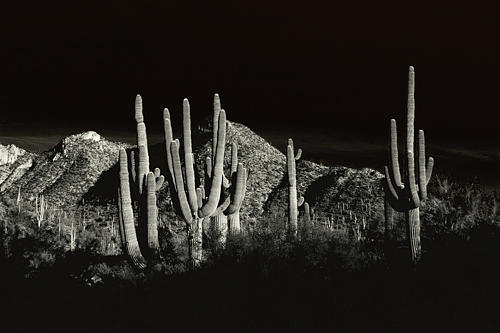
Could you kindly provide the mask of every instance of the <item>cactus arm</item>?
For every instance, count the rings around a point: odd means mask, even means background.
[[[127,251],[135,266],[139,268],[146,268],[146,262],[140,251],[135,229],[134,221],[134,217],[130,192],[129,176],[128,172],[127,157],[125,149],[121,148],[119,153],[120,173],[120,192],[122,215],[124,228],[125,240]]]
[[[434,161],[433,157],[429,157],[428,160],[426,171],[426,182],[429,183],[430,179],[431,178],[434,165]]]
[[[146,128],[144,121],[143,112],[143,105],[141,96],[137,94],[135,102],[135,117],[137,124],[137,146],[140,148],[142,146],[146,147],[145,153],[144,151],[142,156],[139,150],[139,185],[142,187],[143,182],[147,172],[149,172],[149,158],[147,149],[148,145],[147,139]],[[141,163],[143,164],[143,168],[144,174],[141,174]]]
[[[303,205],[305,201],[304,197],[302,196],[298,199],[297,206],[298,207],[299,207]]]
[[[391,195],[392,195],[393,199],[397,201],[399,198],[399,197],[394,187],[391,179],[390,176],[389,170],[387,166],[384,167],[385,177],[385,182],[389,190]]]
[[[301,158],[302,154],[302,149],[299,148],[297,153],[295,157],[294,158],[295,160],[299,160]]]
[[[159,168],[155,168],[153,174],[154,172],[154,175],[155,179],[159,177],[161,174],[161,170]]]
[[[427,185],[426,172],[426,168],[425,161],[426,163],[425,148],[425,136],[423,130],[419,130],[418,143],[419,152],[418,159],[418,166],[419,176],[418,183],[420,191],[420,195],[422,200],[427,200]]]
[[[287,163],[288,177],[290,186],[295,186],[296,184],[296,174],[294,158],[293,149],[293,145],[288,144],[287,149]]]
[[[217,216],[221,214],[225,211],[226,211],[229,206],[230,206],[231,202],[231,201],[230,197],[227,197],[222,204],[217,207],[216,210],[209,216],[213,217]]]
[[[222,184],[222,180],[224,159],[224,155],[226,136],[226,115],[224,110],[221,110],[219,114],[219,126],[217,142],[217,147],[211,187],[208,197],[208,199],[204,206],[200,210],[200,217],[204,217],[212,215],[215,210],[217,209],[217,205],[220,198]]]
[[[415,173],[414,156],[413,151],[409,150],[407,153],[408,157],[408,180],[409,184],[410,196],[411,203],[413,207],[419,207],[420,205],[420,200],[417,187]]]
[[[198,187],[196,190],[197,199],[198,205],[198,207],[201,207],[203,204],[203,192],[201,187]]]
[[[135,119],[137,123],[141,123],[144,122],[143,113],[143,105],[142,98],[140,94],[137,94],[135,100]]]
[[[159,251],[158,228],[158,211],[156,203],[157,200],[156,195],[156,186],[155,175],[150,171],[147,176],[147,227],[148,247],[150,251],[155,252]]]
[[[137,173],[138,181],[138,188],[139,194],[142,194],[143,188],[145,186],[145,182],[147,174],[149,171],[149,164],[148,160],[147,147],[144,145],[140,145],[139,148],[139,154],[138,175]]]
[[[192,146],[191,121],[190,116],[190,106],[189,102],[186,97],[183,101],[183,132],[184,154],[185,165],[186,181],[188,196],[189,203],[192,211],[197,211],[198,207],[197,204],[197,200],[195,182],[194,163],[193,159]]]
[[[173,165],[174,173],[175,177],[175,181],[177,185],[177,194],[182,214],[184,219],[188,225],[192,225],[193,217],[190,210],[189,205],[186,194],[184,189],[184,185],[182,173],[182,168],[179,153],[179,143],[177,139],[171,143],[171,149]]]
[[[136,163],[135,154],[134,150],[131,150],[130,153],[130,162],[131,174],[133,182],[135,183],[137,182],[136,173]]]
[[[165,177],[162,175],[160,175],[156,180],[156,191],[159,191],[164,183]]]
[[[164,119],[164,129],[165,141],[167,156],[167,163],[170,174],[173,184],[174,189],[176,189],[174,172],[173,170],[173,166],[171,150],[171,144],[173,140],[173,136],[172,132],[170,116],[169,110],[165,107],[163,115]]]
[[[122,210],[121,189],[120,185],[117,189],[118,195],[117,199],[118,198],[117,202],[118,208],[119,228],[121,243],[123,248],[127,247],[126,246],[126,243],[124,229],[123,219]]]
[[[306,201],[304,204],[304,213],[306,222],[310,222],[311,218],[310,211],[310,207],[308,203]]]
[[[210,157],[206,157],[205,170],[205,174],[206,178],[205,183],[208,184],[209,180],[212,176],[212,162]]]
[[[230,172],[231,178],[235,172],[237,172],[239,166],[238,159],[238,146],[236,142],[234,142],[232,143],[231,156],[231,174]]]
[[[235,186],[234,190],[232,194],[231,203],[228,208],[226,214],[232,214],[238,211],[241,207],[244,197],[247,176],[246,169],[244,168],[242,163],[239,163],[237,168]]]
[[[415,80],[414,69],[411,65],[409,68],[408,92],[407,111],[407,131],[406,146],[406,150],[409,151],[414,152],[414,131],[415,109],[415,101],[414,96]]]
[[[202,199],[206,199],[205,187],[202,185],[200,185],[199,188],[201,191]],[[201,205],[198,206],[201,207]]]
[[[398,152],[397,135],[397,127],[395,119],[390,119],[390,144],[391,166],[393,173],[393,177],[394,183],[398,188],[402,188],[401,176],[400,172]]]
[[[218,94],[214,94],[213,107],[213,111],[212,132],[213,137],[212,138],[212,158],[214,163],[215,163],[216,157],[217,143],[218,139],[219,120],[219,116],[221,109],[221,104],[220,99]]]

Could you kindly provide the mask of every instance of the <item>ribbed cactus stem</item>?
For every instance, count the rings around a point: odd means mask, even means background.
[[[194,168],[194,163],[192,151],[191,130],[190,105],[188,99],[183,99],[183,133],[184,155],[185,167],[186,181],[186,185],[188,193],[188,200],[192,211],[197,211],[198,207],[198,203],[196,195],[195,177]]]
[[[137,145],[139,148],[138,174],[137,173],[139,193],[142,193],[142,189],[145,179],[146,175],[149,171],[149,157],[147,148],[148,146],[146,128],[144,121],[143,114],[143,105],[141,96],[137,94],[135,104],[135,117],[137,124]],[[144,147],[141,153],[141,146],[145,146]]]
[[[400,171],[399,162],[398,152],[397,133],[397,127],[395,119],[391,119],[390,124],[390,150],[391,160],[393,175],[393,179],[396,187],[401,188],[402,186]]]
[[[203,219],[198,218],[193,221],[193,223],[188,226],[188,255],[191,262],[191,267],[195,267],[199,265],[202,259],[202,223]]]
[[[166,107],[163,112],[164,122],[164,132],[165,142],[166,148],[167,162],[169,173],[171,176],[169,181],[171,181],[174,188],[176,191],[175,179],[173,176],[174,174],[172,157],[171,150],[171,144],[173,140],[173,135],[172,131],[170,115],[169,111]]]
[[[293,144],[293,140],[289,138],[287,148],[287,167],[289,187],[289,205],[288,203],[289,212],[288,216],[289,222],[289,230],[292,236],[296,236],[298,227],[298,206],[297,199],[296,176],[296,168]]]
[[[208,199],[204,206],[199,210],[199,217],[206,217],[212,215],[215,211],[219,202],[220,198],[222,183],[223,172],[224,156],[226,137],[226,115],[224,110],[221,110],[219,114],[217,142],[217,146],[215,156],[215,161],[214,166],[212,171],[211,186],[210,191],[208,195]]]
[[[139,244],[137,239],[134,221],[134,217],[130,192],[129,176],[126,151],[122,148],[119,153],[120,173],[120,194],[122,214],[125,238],[126,248],[128,254],[137,268],[146,268],[146,262],[140,251]]]
[[[141,145],[137,148],[139,148],[139,161],[138,166],[137,179],[138,193],[141,195],[145,186],[146,177],[149,171],[149,166],[148,155],[147,146],[143,145]]]
[[[216,154],[218,142],[219,119],[219,116],[221,109],[222,111],[220,99],[218,94],[214,94],[213,107],[212,133],[212,158],[215,163],[216,158]]]
[[[405,213],[406,217],[410,245],[410,249],[411,259],[413,263],[418,263],[421,255],[420,232],[420,218],[419,207],[409,210]]]
[[[184,219],[187,224],[191,224],[193,219],[193,215],[190,209],[188,199],[184,188],[184,184],[182,172],[182,167],[180,159],[179,150],[179,143],[177,139],[171,143],[171,151],[173,163],[174,176],[177,187],[177,194],[182,215]]]
[[[124,249],[126,247],[126,243],[124,229],[123,219],[122,212],[122,207],[121,192],[120,185],[117,189],[118,194],[117,199],[118,212],[119,224],[120,237],[121,243]]]
[[[240,216],[239,212],[242,205],[243,200],[245,196],[246,189],[246,185],[248,177],[247,169],[243,167],[243,163],[238,163],[236,170],[236,175],[233,176],[233,189],[231,195],[231,203],[227,209],[229,230],[232,235],[239,234],[241,231]]]
[[[227,238],[228,226],[228,217],[225,215],[221,213],[210,218],[210,220],[213,225],[214,230],[216,235],[216,239],[215,240],[217,244],[224,246]]]
[[[147,235],[148,247],[150,252],[153,256],[159,253],[158,227],[158,211],[156,203],[156,183],[155,176],[151,171],[147,176]]]

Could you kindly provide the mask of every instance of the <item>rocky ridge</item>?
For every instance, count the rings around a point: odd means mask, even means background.
[[[122,147],[131,147],[125,144],[110,141],[91,131],[64,138],[55,148],[38,155],[29,153],[12,147],[4,149],[8,152],[2,160],[9,161],[9,175],[4,176],[7,172],[2,173],[0,197],[15,197],[20,186],[23,197],[33,201],[38,194],[43,194],[50,203],[64,208],[81,204],[81,199],[91,193],[113,201],[116,192],[118,151]],[[228,177],[232,143],[237,142],[239,159],[249,170],[246,195],[241,210],[241,218],[244,228],[256,224],[261,217],[270,216],[287,216],[287,196],[286,161],[285,155],[247,127],[239,123],[229,122],[228,127],[225,160],[225,172]],[[382,176],[379,172],[369,169],[357,170],[338,166],[330,167],[300,159],[297,164],[297,186],[299,195],[303,195],[308,203],[318,212],[333,214],[339,202],[350,203],[353,208],[353,201],[362,198],[367,202],[372,202],[374,211],[381,208],[381,189],[379,180]],[[184,224],[173,210],[167,182],[161,190],[159,196],[160,219],[167,220],[179,230],[184,229]],[[204,162],[211,150],[210,133],[200,131],[193,133],[194,150],[197,170],[204,170]],[[151,168],[160,167],[164,174],[167,169],[164,143],[150,147]],[[0,170],[5,169],[5,165],[0,165]]]

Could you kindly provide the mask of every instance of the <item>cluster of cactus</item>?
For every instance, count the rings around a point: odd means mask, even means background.
[[[164,109],[164,125],[167,159],[170,176],[172,197],[176,198],[179,211],[187,226],[188,236],[188,252],[192,265],[197,265],[202,259],[202,251],[203,219],[208,219],[219,236],[218,242],[224,244],[227,228],[233,235],[241,232],[240,215],[240,209],[245,195],[248,172],[242,163],[238,163],[238,147],[236,143],[232,144],[231,158],[230,181],[226,177],[223,170],[227,128],[226,113],[221,107],[219,95],[215,93],[213,106],[212,141],[211,156],[207,156],[205,162],[205,178],[196,177],[194,169],[194,157],[192,151],[190,104],[186,98],[183,102],[183,136],[185,180],[182,171],[182,164],[179,152],[180,144],[178,139],[174,140],[172,131],[170,114],[168,109]]]
[[[139,268],[145,268],[147,264],[146,258],[153,261],[158,258],[159,254],[157,198],[156,193],[161,187],[165,179],[158,167],[151,173],[149,165],[149,156],[147,142],[146,128],[144,123],[141,96],[137,95],[135,106],[135,116],[137,124],[137,135],[138,157],[137,162],[135,156],[137,151],[131,150],[130,155],[130,173],[129,169],[129,163],[126,150],[122,148],[119,152],[119,169],[120,185],[118,195],[119,218],[122,244],[135,266]],[[133,199],[131,186],[138,205],[138,233],[137,234],[134,220]],[[137,235],[142,236],[141,242],[143,250],[142,252]]]
[[[395,118],[390,120],[390,142],[389,147],[391,163],[391,168],[385,166],[384,170],[385,174],[384,189],[385,187],[385,209],[386,237],[390,240],[393,223],[394,212],[404,212],[407,226],[407,231],[411,254],[411,262],[416,263],[419,261],[421,253],[420,234],[420,214],[419,209],[427,198],[427,185],[431,177],[434,161],[432,157],[429,157],[426,165],[424,130],[419,130],[418,136],[418,171],[415,166],[414,137],[415,103],[414,91],[415,87],[415,77],[414,68],[410,66],[409,70],[408,91],[406,144],[405,149],[406,154],[405,163],[406,167],[402,176],[400,171],[398,151],[397,131]]]
[[[186,98],[183,102],[183,137],[184,169],[180,157],[180,140],[173,140],[170,112],[165,108],[163,112],[169,188],[174,205],[186,224],[188,237],[188,253],[190,264],[195,267],[202,259],[203,220],[207,218],[222,235],[219,241],[225,243],[225,230],[229,229],[232,234],[238,234],[241,230],[239,213],[245,194],[248,173],[243,164],[238,162],[238,148],[236,143],[232,143],[230,181],[223,173],[227,126],[226,113],[221,108],[219,96],[215,94],[214,99],[212,153],[206,160],[205,178],[195,176],[194,159],[192,148],[190,105]],[[158,212],[156,191],[160,189],[165,179],[157,167],[154,172],[150,172],[146,130],[143,118],[141,96],[136,96],[136,108],[138,163],[135,162],[135,150],[130,152],[131,168],[129,173],[126,149],[121,149],[119,157],[120,169],[120,186],[118,194],[121,238],[127,253],[136,267],[143,268],[148,264],[142,253],[135,226],[130,184],[131,180],[139,203],[139,230],[145,230],[144,235],[147,241],[142,243],[150,259],[159,258],[158,223]]]
[[[188,253],[191,264],[197,265],[202,259],[203,222],[206,218],[219,234],[218,242],[224,244],[228,229],[233,235],[241,232],[239,213],[245,193],[248,174],[247,170],[238,160],[238,147],[236,143],[232,143],[231,156],[231,166],[228,180],[223,171],[227,128],[226,113],[221,107],[219,96],[215,94],[213,103],[212,146],[211,154],[206,158],[204,179],[195,173],[194,158],[192,148],[190,106],[188,99],[183,100],[183,144],[184,164],[181,160],[179,139],[174,140],[169,110],[165,108],[163,114],[169,188],[174,206],[186,224],[188,237]],[[392,118],[390,122],[390,143],[391,167],[385,167],[385,203],[386,237],[390,238],[395,211],[405,212],[412,262],[417,263],[420,257],[420,223],[419,208],[427,198],[427,185],[431,177],[434,162],[431,156],[426,165],[424,132],[420,130],[418,134],[418,179],[416,174],[414,144],[414,124],[415,112],[414,89],[414,69],[409,68],[406,147],[406,167],[402,176],[399,166],[396,123]],[[148,257],[153,258],[157,256],[159,250],[158,233],[158,212],[156,194],[165,179],[160,174],[160,169],[150,172],[146,130],[142,113],[142,100],[138,94],[136,101],[138,163],[136,163],[134,149],[130,153],[131,169],[129,173],[127,154],[124,149],[120,149],[120,186],[119,191],[120,229],[123,242],[127,252],[136,266],[141,268],[146,266],[146,261],[141,252],[136,232],[129,182],[132,180],[139,208],[139,229],[144,228]],[[297,195],[296,161],[300,159],[302,152],[300,148],[295,155],[293,140],[289,138],[287,148],[288,204],[288,233],[296,238],[298,229],[298,208],[304,203],[304,219],[308,225],[316,220],[307,202]],[[354,216],[355,234],[361,239],[360,229],[366,229],[366,218]],[[362,208],[371,214],[371,204],[362,202]],[[334,229],[333,220],[327,219],[327,229]],[[342,204],[341,215],[345,224],[344,204]],[[349,211],[350,221],[353,213]]]

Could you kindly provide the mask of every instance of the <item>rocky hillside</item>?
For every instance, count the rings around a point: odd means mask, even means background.
[[[101,201],[114,200],[117,186],[117,161],[119,148],[127,145],[121,143],[111,142],[94,132],[86,132],[65,138],[56,147],[39,155],[28,153],[14,146],[2,147],[0,158],[0,194],[3,198],[16,197],[19,186],[23,197],[32,200],[39,194],[44,194],[51,204],[67,207],[80,204],[82,198],[97,198]],[[239,149],[239,160],[250,170],[246,194],[241,212],[243,227],[256,223],[262,216],[286,216],[287,202],[286,156],[247,127],[241,124],[229,122],[227,134],[226,159],[225,172],[229,171],[231,142],[237,142]],[[365,209],[369,201],[371,210],[376,211],[381,208],[381,200],[380,173],[369,169],[358,170],[342,167],[329,167],[308,161],[299,160],[297,164],[298,191],[315,210],[325,215],[335,215],[341,202],[354,209]],[[211,150],[210,135],[206,130],[199,130],[193,138],[197,170],[203,170],[204,160]],[[182,229],[183,223],[173,212],[167,183],[159,193],[160,209],[163,219],[167,219]],[[164,144],[150,146],[151,168],[160,167],[164,172],[167,170]],[[358,201],[364,203],[358,207],[354,203]]]
[[[8,158],[4,158],[8,163],[2,165],[2,170],[0,188],[0,193],[4,198],[15,197],[20,187],[22,198],[31,201],[38,195],[43,194],[50,204],[62,207],[67,207],[77,205],[83,197],[95,184],[102,174],[116,164],[118,159],[118,149],[127,145],[108,141],[95,132],[91,131],[67,137],[52,149],[38,155],[25,152],[17,148],[10,148]]]

